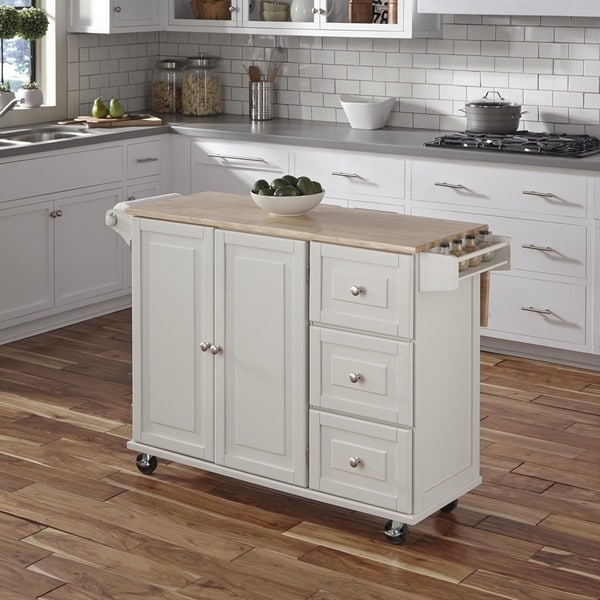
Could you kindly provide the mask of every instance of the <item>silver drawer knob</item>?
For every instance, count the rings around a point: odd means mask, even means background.
[[[222,349],[220,346],[212,344],[210,347],[210,352],[214,355],[218,354]]]
[[[349,378],[350,382],[354,384],[359,382],[360,381],[362,377],[360,373],[351,372],[349,375]]]
[[[358,467],[361,463],[362,462],[360,458],[358,457],[351,457],[349,460],[349,466],[353,468],[354,468]]]
[[[208,351],[211,346],[211,343],[209,342],[201,342],[199,346],[201,351],[204,352]]]
[[[364,291],[362,287],[360,286],[353,285],[350,289],[350,293],[354,296],[358,296],[359,295]]]

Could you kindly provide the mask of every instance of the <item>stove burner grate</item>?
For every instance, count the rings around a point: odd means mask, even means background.
[[[431,146],[475,150],[484,150],[502,152],[539,154],[572,157],[576,158],[589,156],[600,153],[600,139],[587,135],[550,134],[546,133],[536,133],[525,131],[518,131],[512,134],[488,134],[466,131],[440,136],[423,145]]]

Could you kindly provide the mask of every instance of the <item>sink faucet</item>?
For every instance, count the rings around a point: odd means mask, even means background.
[[[23,99],[20,99],[16,98],[9,101],[9,102],[5,107],[0,110],[0,118],[4,116],[6,114],[19,103],[23,103]]]

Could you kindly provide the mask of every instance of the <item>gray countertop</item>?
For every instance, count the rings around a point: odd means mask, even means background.
[[[90,129],[90,135],[81,138],[27,146],[0,148],[0,158],[93,144],[102,142],[154,135],[171,132],[203,138],[267,143],[391,154],[422,159],[430,158],[470,162],[581,170],[594,173],[600,171],[600,154],[582,158],[568,158],[526,154],[514,154],[492,151],[457,150],[445,148],[425,147],[425,143],[446,132],[388,127],[376,130],[353,130],[348,124],[287,119],[274,119],[267,121],[251,121],[247,116],[233,115],[222,115],[214,117],[188,117],[175,115],[164,117],[166,124],[162,126],[103,129]],[[26,129],[32,126],[7,130]]]

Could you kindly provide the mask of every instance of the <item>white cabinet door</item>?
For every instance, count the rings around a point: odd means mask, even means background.
[[[38,312],[52,307],[54,303],[54,224],[50,215],[53,210],[53,202],[41,202],[8,209],[0,210],[0,252],[2,256],[0,263],[0,278],[2,290],[0,294],[0,322]]]
[[[55,202],[55,210],[58,215],[54,220],[56,229],[55,236],[56,283],[55,302],[57,306],[76,302],[123,289],[123,253],[124,249],[123,240],[107,227],[104,222],[104,213],[121,200],[121,188],[110,190],[81,194]]]
[[[216,257],[216,294],[215,341],[222,349],[216,363],[216,463],[303,487],[307,484],[306,465],[307,391],[306,368],[307,354],[306,243],[297,241],[235,232],[217,231],[215,235]]]
[[[213,297],[214,234],[211,228],[149,220],[134,220],[132,248],[133,261],[134,393],[134,439],[139,442],[209,461],[214,457],[213,429],[214,367],[215,361],[213,355],[200,349],[201,342],[211,343],[213,339]]]
[[[161,0],[69,0],[68,32],[95,33],[132,32],[139,31],[156,31],[160,29],[161,23]]]

